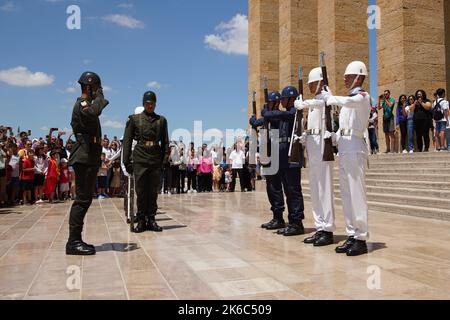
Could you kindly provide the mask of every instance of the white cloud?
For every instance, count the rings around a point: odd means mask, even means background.
[[[102,124],[103,127],[108,128],[117,129],[121,129],[125,128],[125,125],[118,121],[108,120],[103,123]]]
[[[7,2],[0,6],[0,11],[8,12],[12,12],[16,10],[16,8],[14,4],[12,4],[14,3],[10,1],[8,2]]]
[[[46,86],[50,85],[54,82],[55,78],[53,75],[49,75],[45,73],[41,72],[37,72],[33,73],[25,67],[21,66],[12,69],[0,70],[0,81],[1,81],[13,86],[27,87]]]
[[[46,127],[48,126],[44,126],[39,129],[46,132],[49,132],[50,128]]]
[[[134,7],[134,4],[132,3],[122,3],[118,5],[119,8],[128,9],[130,9]]]
[[[77,92],[77,89],[73,87],[69,87],[65,89],[64,92],[67,93],[68,93],[72,94]]]
[[[238,14],[229,21],[220,23],[215,29],[220,33],[214,34],[206,35],[203,42],[210,48],[227,54],[248,55],[248,19],[246,15]]]
[[[86,59],[84,59],[83,62],[84,65],[88,65],[92,63],[92,60]]]
[[[130,16],[121,14],[116,14],[112,15],[104,16],[102,19],[105,21],[113,23],[126,28],[135,29],[141,29],[145,27],[145,25],[143,22],[136,19]]]
[[[162,87],[162,85],[156,81],[152,81],[147,84],[148,89],[149,88],[155,90],[161,89]]]
[[[103,87],[103,91],[106,92],[111,92],[112,90],[113,89],[109,86],[105,86],[107,85],[103,86],[101,87]]]

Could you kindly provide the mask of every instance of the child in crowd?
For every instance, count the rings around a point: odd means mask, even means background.
[[[102,152],[101,157],[101,166],[99,169],[97,177],[97,190],[98,198],[101,199],[107,198],[106,192],[107,184],[108,166],[106,160],[106,154]]]
[[[34,178],[35,194],[36,204],[42,204],[43,202],[44,189],[45,175],[47,174],[48,166],[48,160],[46,155],[41,147],[37,147],[35,153],[35,180]]]
[[[225,174],[225,190],[228,191],[229,191],[229,187],[231,182],[232,182],[232,175],[231,168],[227,168]]]
[[[70,175],[68,167],[68,160],[64,158],[62,158],[60,164],[60,170],[59,191],[59,199],[63,201],[67,199],[69,195],[69,189]]]
[[[32,193],[34,190],[34,177],[35,173],[34,152],[32,148],[24,154],[21,160],[21,173],[20,178],[22,186],[22,193],[23,197],[22,204],[32,204]]]
[[[46,195],[49,201],[49,203],[52,203],[54,199],[56,186],[57,186],[59,173],[58,171],[57,160],[58,156],[57,152],[53,151],[52,151],[50,155],[49,164],[48,162],[48,167],[45,184],[44,187],[44,192]]]

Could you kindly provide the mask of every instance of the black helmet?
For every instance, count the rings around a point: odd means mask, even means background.
[[[87,71],[89,72],[84,72],[81,76],[78,82],[81,85],[96,85],[101,86],[101,80],[99,76],[96,73]]]
[[[143,100],[143,104],[145,104],[147,102],[152,102],[156,103],[157,101],[156,94],[154,92],[150,91],[149,91],[145,93],[144,92]]]

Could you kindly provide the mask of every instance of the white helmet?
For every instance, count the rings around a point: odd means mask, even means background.
[[[359,61],[352,61],[347,67],[344,75],[361,75],[366,76],[368,75],[368,71],[366,66],[363,62]]]
[[[134,114],[136,115],[140,114],[144,112],[145,108],[141,106],[137,107],[136,108]]]
[[[323,79],[322,69],[319,67],[317,68],[312,69],[310,73],[309,72],[308,84],[310,84],[314,82],[320,81],[324,80]]]

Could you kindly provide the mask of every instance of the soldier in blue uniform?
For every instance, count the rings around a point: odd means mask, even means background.
[[[299,95],[295,87],[289,86],[282,90],[282,98],[281,102],[286,111],[274,110],[270,111],[265,108],[262,113],[264,120],[269,122],[278,121],[279,129],[279,168],[278,173],[270,177],[269,189],[272,199],[272,210],[282,217],[285,207],[283,192],[286,196],[289,222],[287,227],[282,229],[278,230],[278,234],[286,236],[304,235],[304,227],[302,222],[304,218],[304,202],[301,187],[301,163],[289,163],[288,152],[289,154],[290,141],[294,128],[294,124],[296,112],[294,105],[296,99]]]
[[[267,223],[262,224],[260,227],[269,230],[276,230],[281,229],[287,227],[283,218],[283,210],[280,209],[277,201],[280,193],[282,197],[283,192],[281,184],[274,184],[273,182],[279,180],[272,175],[265,174],[266,182],[266,190],[269,201],[271,205],[271,210],[273,213],[273,219]],[[277,130],[279,127],[279,120],[274,120],[268,121],[263,118],[257,119],[256,115],[252,115],[249,122],[252,127],[256,129],[265,125],[272,130]],[[279,106],[281,101],[281,94],[278,92],[273,92],[269,94],[268,105],[269,106],[265,105],[263,113],[269,110],[279,110]],[[264,174],[264,167],[263,169],[262,169]]]

